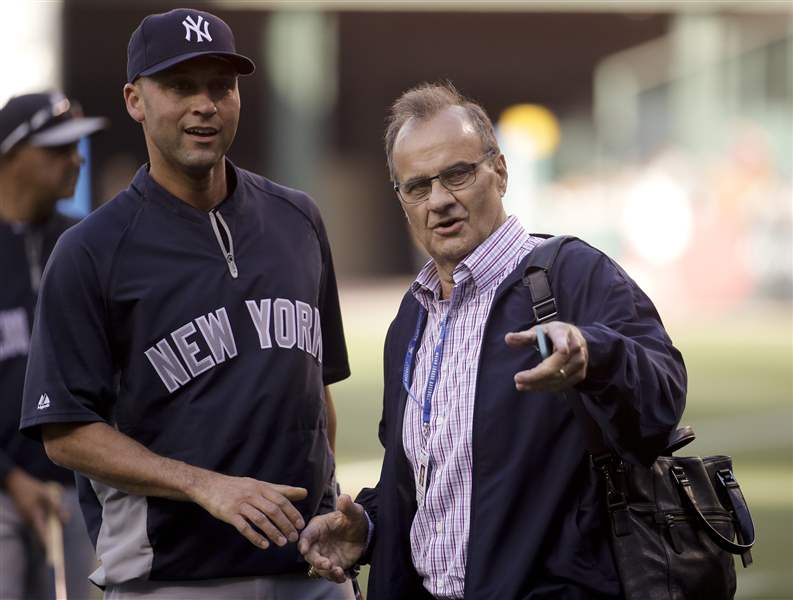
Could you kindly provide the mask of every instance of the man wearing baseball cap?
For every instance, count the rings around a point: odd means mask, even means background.
[[[17,433],[34,307],[43,268],[58,238],[75,221],[54,211],[57,200],[73,195],[82,160],[76,146],[80,139],[105,127],[106,119],[84,118],[76,104],[59,92],[24,94],[12,98],[0,110],[0,271],[2,278],[0,289],[0,554],[3,564],[0,574],[0,597],[7,599],[33,599],[54,597],[53,580],[47,569],[45,557],[47,518],[52,511],[63,520],[66,555],[66,583],[69,596],[82,599],[90,593],[87,577],[94,565],[93,551],[79,509],[73,474],[51,462],[40,445]]]
[[[146,17],[130,37],[124,98],[129,115],[142,126],[149,158],[126,189],[63,236],[43,278],[26,382],[20,429],[34,438],[41,437],[52,460],[81,473],[81,505],[102,566],[90,577],[111,598],[241,598],[351,599],[352,587],[312,578],[296,547],[299,532],[313,516],[332,511],[336,501],[333,451],[335,419],[327,386],[350,375],[328,239],[317,206],[308,196],[235,166],[226,156],[241,117],[237,77],[254,72],[254,62],[236,51],[233,33],[224,21],[205,11],[179,9]]]

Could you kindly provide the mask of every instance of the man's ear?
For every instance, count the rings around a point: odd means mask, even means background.
[[[129,115],[137,122],[142,123],[145,119],[144,106],[144,102],[141,91],[142,84],[139,82],[134,84],[128,83],[124,85],[123,92],[126,108]]]
[[[498,177],[498,189],[501,196],[503,197],[506,193],[508,180],[508,175],[506,163],[504,155],[501,153],[495,162],[494,169]]]

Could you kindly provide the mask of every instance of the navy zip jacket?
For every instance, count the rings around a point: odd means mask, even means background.
[[[210,212],[199,210],[168,193],[141,167],[129,188],[60,237],[43,277],[26,377],[21,427],[31,437],[39,437],[42,424],[106,422],[158,454],[221,473],[307,488],[309,497],[295,504],[305,520],[334,507],[334,458],[328,445],[323,387],[348,376],[349,371],[330,248],[318,208],[308,196],[226,163],[230,195]],[[159,581],[194,580],[306,572],[307,567],[294,544],[257,549],[230,525],[214,518],[197,504],[129,494],[81,476],[77,479],[83,513],[101,565],[91,580],[102,587],[136,579]]]
[[[540,599],[571,600],[620,597],[620,588],[607,537],[607,522],[595,478],[588,462],[584,430],[567,403],[558,394],[516,391],[513,375],[541,361],[535,348],[514,349],[505,344],[504,334],[534,326],[531,295],[521,280],[528,256],[497,290],[483,334],[473,419],[473,477],[465,598],[480,600]],[[616,263],[584,242],[576,241],[563,245],[549,278],[559,311],[558,320],[577,325],[589,344],[588,377],[576,386],[585,407],[600,426],[610,445],[627,460],[649,465],[663,449],[685,408],[686,374],[681,354],[674,348],[651,301]],[[404,357],[415,327],[419,305],[409,292],[404,298],[386,337],[384,356],[384,406],[378,435],[386,451],[379,483],[358,496],[374,525],[374,534],[365,558],[370,561],[369,600],[393,600],[430,598],[412,564],[409,535],[416,507],[414,478],[401,442],[406,395],[401,382]]]

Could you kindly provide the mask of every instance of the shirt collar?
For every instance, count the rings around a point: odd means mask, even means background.
[[[504,223],[457,265],[453,273],[455,285],[465,285],[470,279],[478,293],[486,291],[499,280],[499,276],[513,263],[516,254],[522,246],[530,237],[515,215],[508,217]],[[429,260],[419,272],[409,290],[426,309],[432,301],[440,301],[441,295],[440,279],[433,261]]]
[[[209,218],[208,212],[197,208],[172,194],[152,178],[149,172],[149,164],[147,163],[139,168],[132,181],[131,187],[147,200],[153,201],[180,216],[193,221],[208,222]],[[212,210],[218,210],[224,215],[230,215],[234,213],[242,202],[241,181],[241,176],[237,168],[227,157],[225,163],[227,180],[231,188],[231,193],[219,204]]]

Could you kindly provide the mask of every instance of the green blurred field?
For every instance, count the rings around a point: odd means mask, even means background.
[[[793,323],[790,307],[764,307],[717,319],[680,319],[666,323],[672,337],[685,356],[689,374],[689,397],[683,423],[694,426],[699,438],[685,451],[692,454],[732,454],[736,474],[749,503],[757,530],[758,542],[753,553],[755,564],[745,570],[736,562],[739,583],[737,599],[793,599]],[[409,282],[404,280],[364,286],[342,285],[342,307],[353,376],[334,387],[339,423],[337,442],[340,483],[346,492],[353,493],[377,481],[382,453],[376,436],[382,395],[382,348],[385,331]]]

